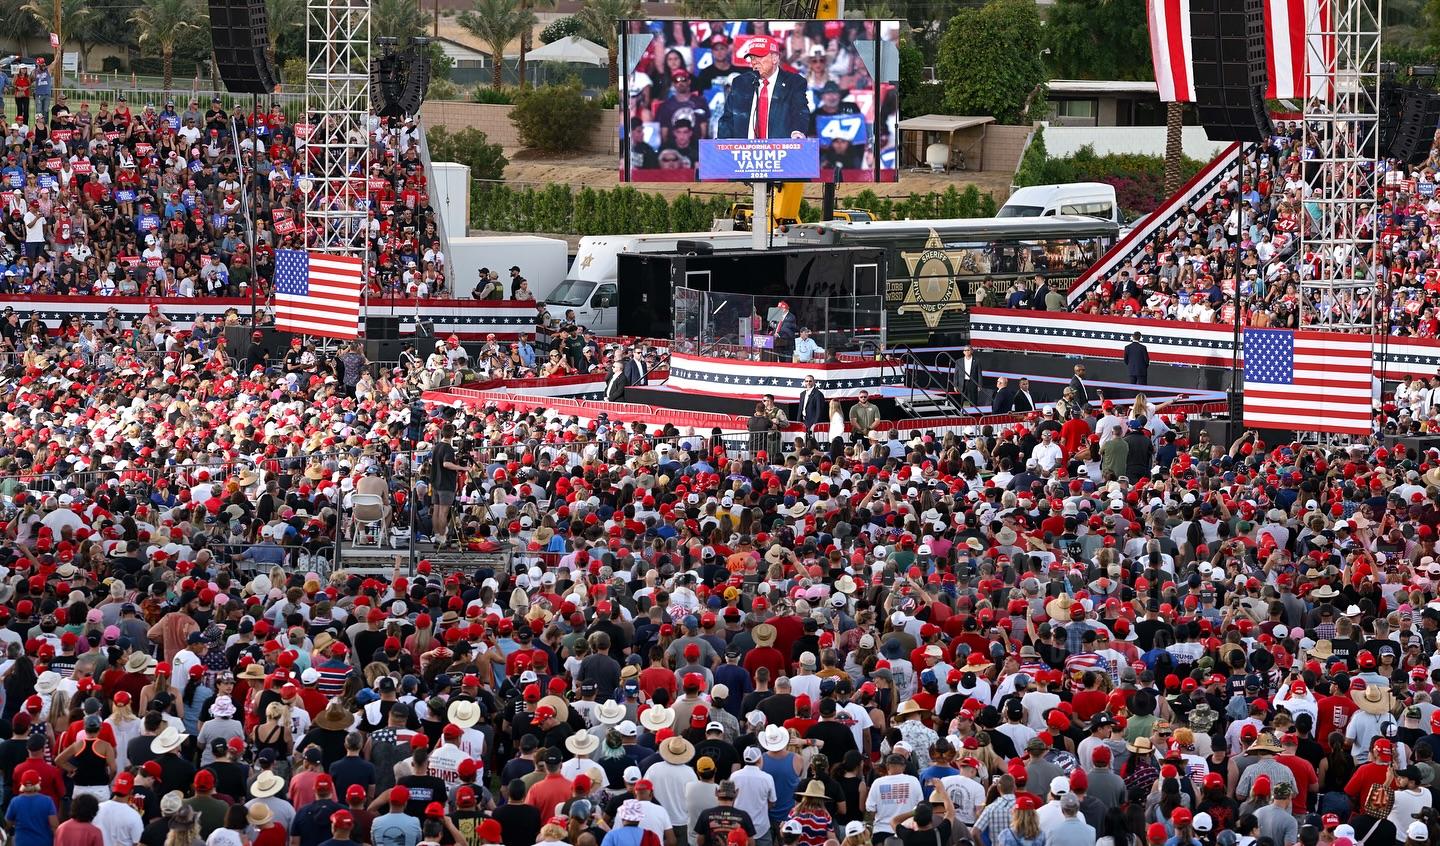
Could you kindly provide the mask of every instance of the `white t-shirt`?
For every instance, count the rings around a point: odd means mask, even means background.
[[[954,807],[956,820],[966,826],[973,826],[978,816],[979,810],[985,803],[985,790],[979,783],[970,777],[962,775],[954,775],[942,778],[942,783]]]
[[[735,807],[747,813],[755,826],[755,839],[764,838],[770,829],[769,816],[770,804],[778,800],[773,777],[757,766],[747,765],[735,773],[732,777],[737,789]]]
[[[688,825],[688,815],[686,803],[686,788],[698,780],[695,771],[688,766],[661,761],[650,766],[645,773],[645,778],[653,783],[655,800],[670,813],[670,826],[678,827]]]
[[[144,829],[143,820],[138,812],[126,802],[110,800],[101,803],[93,822],[101,831],[105,846],[137,846]]]
[[[921,785],[916,777],[904,774],[882,776],[872,784],[866,800],[865,811],[874,814],[874,832],[895,833],[893,818],[901,814],[913,810],[917,805],[922,795]]]

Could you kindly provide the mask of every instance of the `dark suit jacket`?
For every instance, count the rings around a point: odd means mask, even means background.
[[[632,359],[626,361],[624,368],[624,374],[627,385],[640,385],[644,383],[645,379],[645,371]]]
[[[804,134],[809,130],[810,114],[805,79],[798,74],[782,70],[777,75],[771,92],[767,138],[789,138],[793,130]],[[750,117],[761,81],[753,70],[736,77],[724,102],[718,125],[718,138],[749,138]]]
[[[813,428],[826,419],[827,402],[819,387],[807,391],[802,389],[798,404],[798,418],[808,428]]]
[[[1012,386],[1007,386],[996,393],[992,401],[992,412],[999,414],[1008,413],[1013,410],[1014,403],[1018,393],[1016,388]]]
[[[1092,400],[1089,390],[1080,378],[1072,375],[1069,385],[1070,388],[1074,390],[1077,400],[1088,405]]]
[[[776,325],[774,333],[777,345],[788,345],[793,347],[794,339],[798,333],[797,320],[793,312],[786,312]]]
[[[612,372],[607,379],[604,395],[607,401],[618,402],[623,400],[624,393],[629,383],[625,373],[617,374]]]
[[[1013,412],[1026,412],[1035,410],[1035,407],[1032,396],[1022,392],[1017,389],[1014,395],[1012,405],[1010,410]]]
[[[983,366],[981,359],[976,355],[970,358],[971,365],[969,374],[965,369],[965,360],[962,356],[955,360],[955,369],[954,378],[955,384],[960,391],[973,398],[980,385]]]
[[[1127,366],[1128,373],[1133,376],[1143,376],[1147,373],[1149,362],[1148,350],[1141,342],[1131,341],[1124,349],[1124,360]]]

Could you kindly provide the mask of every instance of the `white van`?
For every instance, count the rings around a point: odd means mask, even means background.
[[[549,314],[557,321],[564,321],[567,311],[574,311],[574,321],[597,335],[613,337],[618,327],[618,301],[617,256],[622,253],[659,253],[676,251],[680,240],[707,244],[716,249],[742,249],[752,244],[752,234],[748,232],[696,232],[625,235],[589,236],[581,238],[567,276],[544,300]]]
[[[1061,215],[1079,215],[1099,218],[1121,224],[1122,218],[1118,206],[1114,187],[1106,183],[1092,182],[1029,186],[1015,190],[997,212],[997,217],[1035,217]]]

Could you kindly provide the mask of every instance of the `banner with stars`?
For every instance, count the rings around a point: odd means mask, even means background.
[[[805,364],[752,361],[698,356],[685,353],[672,352],[669,363],[669,378],[665,385],[673,389],[710,396],[758,399],[770,393],[778,400],[796,401],[801,393],[805,376],[815,376],[817,388],[829,399],[854,399],[863,390],[875,393],[883,386],[901,384],[903,369],[895,362],[854,358],[831,363],[809,363]]]
[[[52,332],[58,331],[60,324],[73,316],[96,323],[102,322],[112,307],[124,323],[143,318],[153,305],[180,330],[187,330],[200,316],[223,321],[228,311],[233,310],[240,320],[248,324],[251,306],[249,298],[198,297],[194,298],[88,297],[26,295],[0,295],[0,311],[8,307],[25,318],[35,313],[49,325]],[[491,333],[503,340],[513,339],[523,332],[535,334],[536,307],[531,302],[430,299],[417,301],[413,299],[391,300],[372,298],[367,306],[369,317],[400,317],[402,335],[414,334],[416,318],[433,324],[436,336],[442,338],[454,333],[463,341],[482,341]]]

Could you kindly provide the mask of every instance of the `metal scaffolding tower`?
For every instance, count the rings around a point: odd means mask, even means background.
[[[307,0],[307,58],[306,103],[311,130],[305,148],[300,189],[305,196],[307,223],[313,227],[319,220],[322,232],[310,248],[315,251],[358,256],[365,256],[365,233],[370,203],[368,185],[369,166],[370,82],[370,0]]]
[[[1307,25],[1308,92],[1303,114],[1307,146],[1314,146],[1314,156],[1301,164],[1311,193],[1304,201],[1310,213],[1301,230],[1301,256],[1313,254],[1317,270],[1302,262],[1301,294],[1302,326],[1373,334],[1376,328],[1374,272],[1370,264],[1376,242],[1374,215],[1379,182],[1381,0],[1320,0]]]

